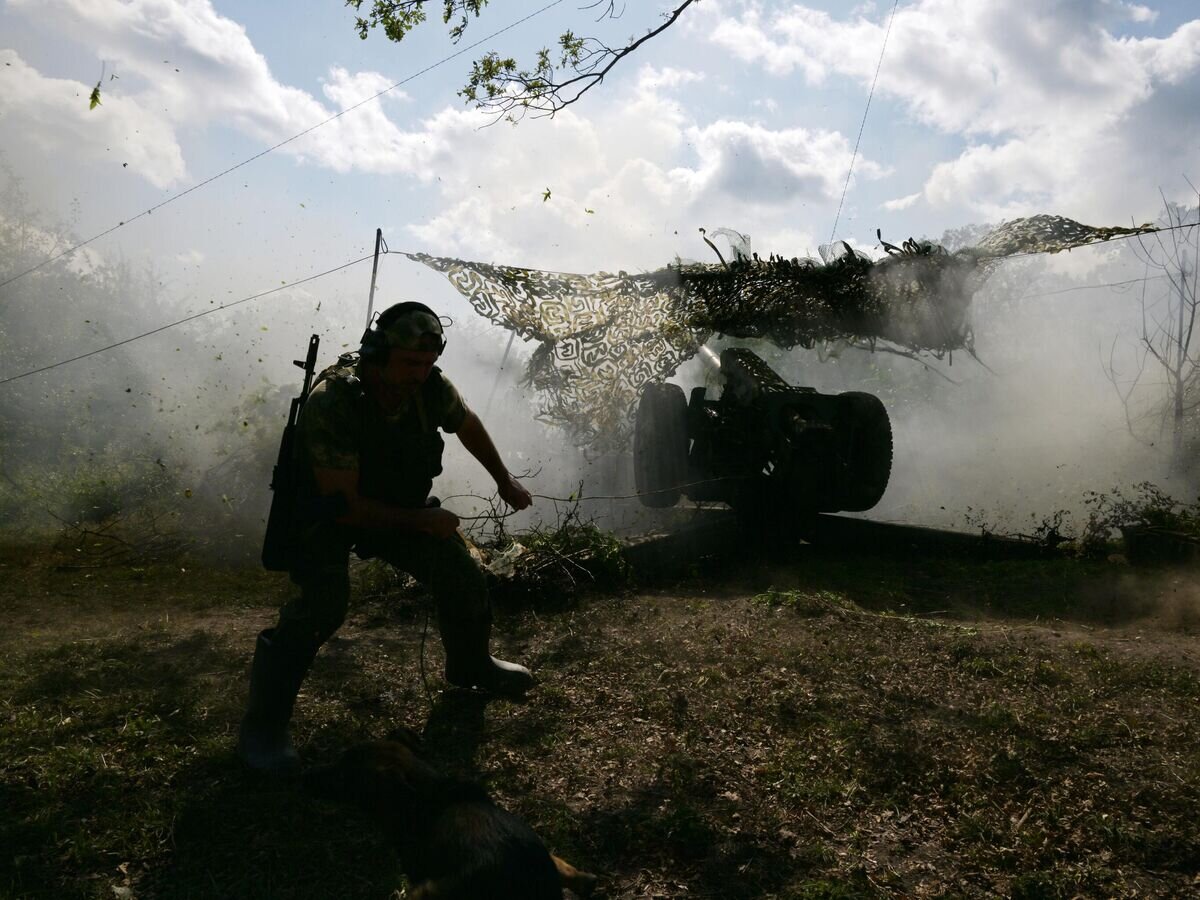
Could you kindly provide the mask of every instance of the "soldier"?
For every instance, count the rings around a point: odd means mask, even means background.
[[[444,442],[438,430],[454,434],[495,480],[500,498],[518,511],[531,505],[531,494],[510,474],[483,425],[435,363],[446,345],[439,316],[422,303],[404,302],[385,310],[365,334],[358,354],[346,354],[319,376],[298,418],[296,434],[297,516],[292,577],[301,594],[283,607],[277,625],[258,635],[251,673],[249,704],[239,734],[238,755],[254,769],[279,772],[294,771],[300,763],[287,730],[297,692],[320,646],[337,630],[345,618],[349,593],[349,551],[364,559],[379,557],[428,585],[435,600],[446,660],[445,677],[453,685],[509,694],[521,694],[533,684],[529,669],[490,656],[491,617],[485,577],[458,531],[459,518],[429,497],[433,478],[441,472]]]

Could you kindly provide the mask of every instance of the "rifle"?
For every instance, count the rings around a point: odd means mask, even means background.
[[[282,434],[277,461],[273,469],[270,488],[273,493],[262,549],[262,563],[268,571],[289,571],[293,561],[293,529],[295,520],[296,492],[295,465],[293,457],[294,432],[297,420],[310,392],[319,344],[319,335],[313,334],[310,338],[305,361],[295,360],[293,364],[305,371],[301,394],[292,399],[287,423]]]

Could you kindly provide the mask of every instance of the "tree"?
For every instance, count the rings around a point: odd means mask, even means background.
[[[1150,239],[1139,237],[1132,249],[1145,270],[1140,299],[1141,321],[1134,371],[1124,380],[1115,366],[1115,339],[1104,369],[1123,403],[1128,431],[1134,438],[1153,445],[1170,433],[1170,466],[1177,472],[1187,467],[1188,428],[1200,405],[1200,352],[1197,348],[1197,315],[1200,310],[1200,297],[1196,291],[1200,253],[1200,193],[1197,206],[1189,209],[1168,202],[1161,222],[1165,228]],[[1155,396],[1145,407],[1135,407],[1134,396],[1139,387],[1154,389]],[[1151,293],[1149,282],[1166,282],[1161,291]],[[1148,370],[1158,372],[1158,380],[1148,381]]]
[[[658,25],[622,46],[612,47],[594,37],[580,37],[570,30],[559,36],[556,51],[546,47],[538,51],[532,66],[520,68],[515,59],[489,51],[474,62],[467,83],[459,92],[465,101],[486,112],[516,121],[529,113],[539,116],[551,116],[577,101],[592,88],[602,83],[616,64],[674,24],[688,7],[699,0],[680,0]],[[400,42],[415,28],[425,21],[427,0],[374,0],[365,16],[356,17],[356,27],[361,38],[366,39],[372,30],[381,27],[389,40]],[[444,24],[456,23],[450,28],[450,38],[456,42],[464,35],[472,17],[477,18],[490,0],[442,0]],[[620,17],[615,0],[595,0],[584,9],[600,9],[599,19]],[[360,12],[365,0],[345,0],[347,6]]]

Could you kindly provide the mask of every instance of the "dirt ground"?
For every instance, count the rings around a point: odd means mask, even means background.
[[[617,595],[593,593],[545,604],[499,605],[494,651],[533,667],[540,683],[524,704],[444,688],[438,637],[420,589],[382,592],[362,584],[346,625],[321,653],[299,700],[294,732],[307,765],[331,761],[346,747],[405,724],[423,734],[430,759],[447,771],[477,779],[536,829],[553,851],[601,877],[600,895],[613,898],[1194,896],[1200,893],[1200,578],[1193,572],[1140,573],[1121,565],[1026,561],[1008,563],[826,555],[802,546],[784,558],[741,558]],[[254,639],[290,591],[285,576],[193,564],[87,569],[11,547],[0,560],[0,826],[0,895],[16,897],[404,897],[404,882],[393,857],[369,823],[354,812],[304,795],[293,783],[254,778],[231,753]]]

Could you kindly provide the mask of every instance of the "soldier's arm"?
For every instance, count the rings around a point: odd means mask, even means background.
[[[357,490],[359,472],[355,469],[318,468],[313,469],[319,494],[326,497],[342,496],[344,503],[342,514],[334,519],[338,524],[365,529],[389,529],[417,533],[427,533],[440,538],[450,537],[458,527],[459,519],[453,512],[439,508],[408,509],[379,500],[361,496]]]
[[[488,432],[476,414],[468,410],[462,423],[455,432],[463,445],[480,463],[495,480],[500,497],[516,510],[526,509],[532,502],[532,496],[508,470],[500,456]]]

